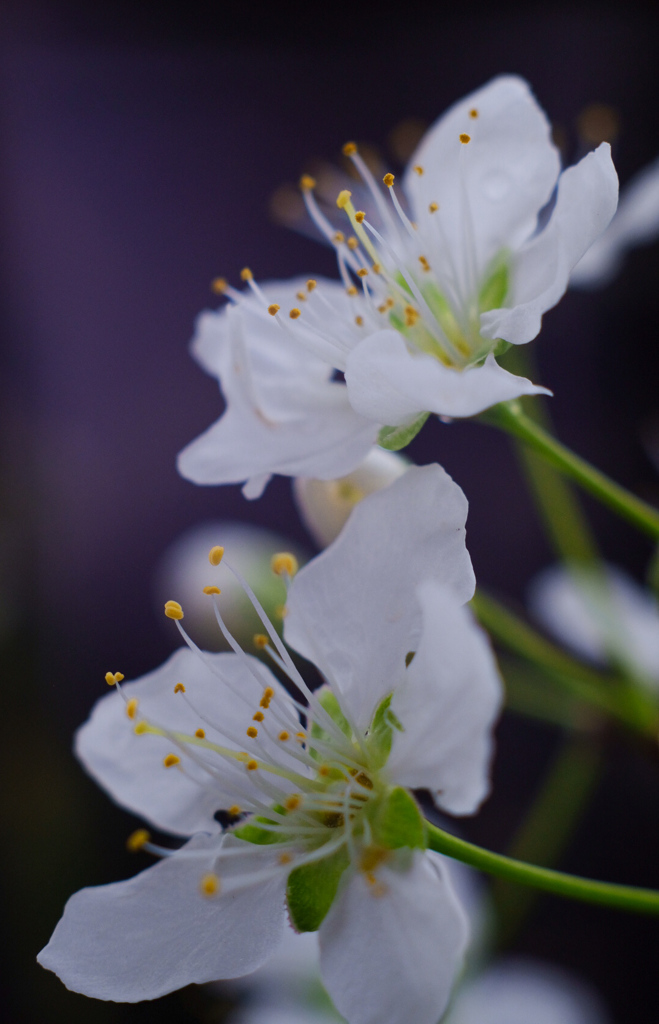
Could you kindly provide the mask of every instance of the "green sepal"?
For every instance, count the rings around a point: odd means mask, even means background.
[[[275,832],[260,828],[257,823],[261,822],[262,824],[275,825],[278,823],[263,816],[256,816],[244,824],[231,830],[231,834],[244,841],[258,845],[267,845],[279,842],[287,838],[286,836],[279,832]],[[284,815],[287,813],[284,807],[278,805],[272,809]]]
[[[372,825],[374,842],[379,845],[389,849],[398,849],[404,847],[425,849],[427,845],[427,833],[424,819],[414,797],[404,787],[395,787],[379,803]]]
[[[430,413],[425,411],[415,420],[411,423],[397,426],[385,426],[381,428],[378,437],[378,445],[386,450],[397,451],[407,446],[419,432],[424,425]]]
[[[347,848],[343,846],[327,857],[294,869],[289,875],[287,885],[287,902],[292,923],[296,930],[306,932],[318,930],[335,897],[342,873],[350,863]]]
[[[375,713],[367,735],[370,756],[369,760],[375,769],[379,769],[387,762],[391,749],[393,734],[393,730],[403,731],[403,726],[390,708],[392,693],[380,703]]]

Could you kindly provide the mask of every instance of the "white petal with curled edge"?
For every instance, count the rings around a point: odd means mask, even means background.
[[[259,968],[279,941],[284,923],[284,877],[280,875],[222,896],[204,897],[200,891],[200,881],[211,868],[219,840],[197,835],[180,851],[127,881],[81,890],[70,899],[48,945],[37,956],[43,967],[55,972],[69,989],[99,999],[130,1002],[152,999],[189,984],[241,976]],[[265,850],[250,854],[253,869],[271,864],[273,854]],[[222,875],[222,859],[217,870]]]
[[[617,211],[610,225],[587,251],[571,273],[570,286],[585,289],[603,287],[615,276],[628,249],[651,242],[659,235],[659,158],[638,173],[622,190]]]
[[[394,691],[391,708],[403,726],[404,732],[394,731],[392,748],[386,770],[395,782],[410,788],[426,788],[431,790],[439,806],[453,814],[473,813],[487,794],[489,787],[489,768],[492,751],[492,728],[502,703],[502,687],[495,659],[486,636],[467,608],[458,605],[452,593],[434,582],[429,581],[418,586],[417,595],[423,614],[423,627],[419,647],[399,686]]]
[[[522,78],[502,75],[457,103],[447,111],[427,133],[411,160],[403,185],[411,201],[415,220],[423,228],[428,219],[429,203],[439,203],[439,211],[431,216],[441,218],[442,233],[457,265],[462,266],[473,245],[479,275],[484,272],[489,261],[502,249],[515,249],[527,239],[535,229],[537,214],[551,196],[560,168],[558,152],[552,142],[549,122]],[[469,134],[471,141],[465,146],[459,141],[462,133]],[[425,172],[419,176],[412,168],[420,165]]]
[[[415,851],[408,867],[383,866],[378,869],[376,884],[370,886],[362,872],[353,872],[346,879],[320,928],[321,972],[325,985],[337,1008],[351,1024],[397,1024],[408,1020],[416,1024],[436,1024],[448,1003],[453,983],[460,968],[468,936],[467,920],[453,892],[440,859],[435,854]]]
[[[567,288],[571,271],[591,245],[607,227],[616,210],[618,194],[618,180],[607,143],[602,143],[597,150],[588,154],[576,165],[565,170],[559,180],[556,204],[546,227],[517,254],[512,279],[511,308],[494,309],[481,315],[481,333],[488,338],[502,338],[514,344],[523,344],[533,339],[540,331],[543,313],[555,306]]]
[[[366,728],[378,703],[391,692],[404,668],[406,654],[417,646],[421,623],[421,611],[413,592],[419,580],[433,579],[449,588],[459,603],[471,599],[475,584],[473,571],[465,543],[466,498],[456,483],[438,466],[413,467],[387,488],[370,495],[355,507],[338,539],[296,575],[289,591],[284,633],[289,644],[316,664],[331,683],[346,710],[360,728]]]
[[[237,735],[244,735],[266,684],[275,688],[278,701],[289,702],[289,698],[279,683],[257,658],[249,659],[264,679],[261,688],[236,654],[208,654],[208,663],[217,671],[217,675],[186,647],[174,653],[159,669],[121,687],[125,696],[140,701],[134,722],[128,720],[121,695],[113,690],[97,702],[89,719],[76,733],[75,752],[88,772],[120,804],[164,831],[186,836],[198,830],[215,831],[218,827],[213,816],[215,812],[241,802],[240,794],[252,785],[242,765],[228,763],[221,779],[216,779],[193,762],[194,752],[210,754],[192,745],[182,750],[168,737],[147,734],[135,735],[134,724],[143,718],[165,729],[190,735],[202,726],[206,731],[208,740],[236,749],[236,744],[226,740],[189,707],[181,693],[174,693],[174,686],[181,681],[186,687],[185,695],[202,715]],[[176,767],[164,768],[162,759],[170,752],[180,755],[185,774]],[[240,793],[232,788],[231,777],[239,779]],[[244,700],[235,694],[235,687],[244,693]],[[215,761],[216,767],[224,768],[219,756]]]
[[[460,370],[446,367],[429,354],[410,351],[403,337],[397,332],[387,330],[373,335],[361,342],[350,354],[347,361],[346,380],[351,403],[358,412],[378,422],[393,426],[406,423],[426,411],[452,417],[467,417],[475,415],[497,403],[510,400],[525,394],[552,394],[547,389],[535,385],[525,378],[510,373],[498,365],[493,355],[489,354],[483,365]]]

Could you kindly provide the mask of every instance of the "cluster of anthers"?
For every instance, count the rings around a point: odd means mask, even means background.
[[[460,148],[458,164],[460,214],[463,237],[459,248],[448,243],[439,198],[430,201],[418,224],[410,220],[396,192],[393,173],[383,175],[384,193],[353,142],[345,143],[343,152],[352,162],[369,192],[379,226],[374,225],[363,210],[355,210],[350,190],[341,190],[335,203],[348,219],[350,231],[347,235],[332,224],[313,195],[317,183],[310,175],[302,175],[300,186],[308,214],[336,254],[340,278],[352,304],[337,302],[335,293],[312,279],[295,296],[300,303],[285,314],[278,303],[270,301],[255,281],[251,270],[245,267],[240,274],[264,312],[275,318],[280,327],[339,369],[352,348],[365,334],[392,328],[400,332],[414,348],[436,357],[443,365],[461,370],[483,359],[493,347],[493,342],[480,335],[480,313],[503,304],[509,286],[506,253],[501,253],[486,269],[478,266],[473,219],[464,178],[464,153],[473,136],[463,131],[455,141]],[[245,295],[230,286],[223,277],[213,281],[214,290],[239,304]],[[411,170],[419,177],[424,176],[424,167],[418,164]],[[480,115],[474,107],[467,116],[474,122]]]
[[[210,861],[208,849],[173,851],[153,843],[146,829],[139,829],[127,839],[130,851],[144,849],[158,856],[190,856],[206,862],[200,869],[200,891],[209,897],[236,890],[340,852],[339,871],[351,863],[363,872],[376,896],[381,886],[374,871],[389,853],[374,840],[374,814],[380,800],[392,791],[377,775],[389,751],[383,752],[379,725],[389,729],[394,717],[385,705],[376,715],[377,722],[365,733],[351,725],[329,686],[313,693],[306,685],[287,649],[245,578],[223,558],[224,548],[213,547],[208,556],[213,567],[223,563],[241,585],[267,631],[254,637],[255,648],[268,654],[273,663],[306,700],[305,705],[276,684],[263,662],[246,654],[225,625],[217,599],[221,589],[213,585],[203,588],[213,603],[219,629],[247,672],[258,684],[261,695],[256,707],[241,685],[224,672],[217,657],[201,651],[182,626],[184,614],[179,602],[167,601],[164,614],[174,620],[187,645],[245,709],[246,726],[242,736],[195,705],[193,687],[177,682],[174,690],[202,723],[193,734],[176,731],[138,713],[138,699],[123,694],[121,673],[106,673],[106,682],[120,692],[137,735],[166,737],[174,748],[163,758],[163,768],[178,770],[202,786],[234,795],[234,803],[221,807],[230,823],[224,834],[245,841],[216,847]],[[272,569],[288,586],[298,567],[294,556],[286,552],[273,556]],[[240,870],[220,879],[220,865],[239,857]],[[263,867],[263,846],[269,846],[274,857]],[[256,864],[250,865],[250,849]]]

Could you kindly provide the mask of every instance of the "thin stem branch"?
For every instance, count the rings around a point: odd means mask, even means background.
[[[565,897],[635,912],[659,916],[659,891],[593,880],[534,865],[492,852],[458,838],[427,822],[429,847],[433,850],[500,878]]]

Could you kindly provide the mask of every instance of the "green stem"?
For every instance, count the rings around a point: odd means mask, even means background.
[[[593,706],[643,734],[655,737],[657,728],[657,711],[651,699],[623,678],[599,673],[587,667],[542,636],[518,616],[488,595],[479,590],[471,602],[478,619],[497,641],[511,651],[538,666],[551,675],[552,679],[572,696]]]
[[[553,467],[572,479],[593,496],[655,540],[659,540],[659,511],[635,496],[556,440],[540,425],[525,415],[519,402],[513,401],[494,406],[480,417],[483,421],[496,426],[522,441],[539,454]]]
[[[448,833],[427,822],[429,848],[485,872],[512,882],[540,889],[560,896],[636,912],[659,916],[659,891],[592,880],[523,862],[509,857],[491,852]]]

